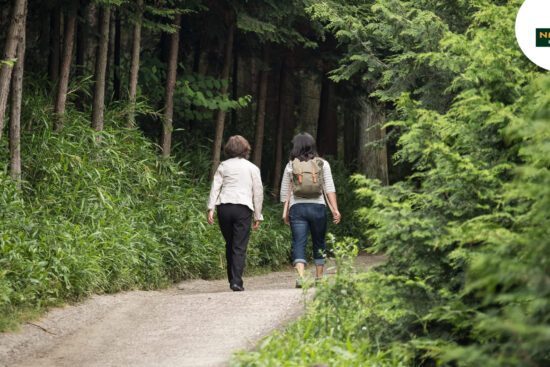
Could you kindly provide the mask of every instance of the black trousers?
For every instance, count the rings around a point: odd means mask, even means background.
[[[227,271],[228,279],[229,283],[243,286],[242,274],[245,266],[246,252],[250,233],[252,214],[252,210],[246,206],[238,204],[222,204],[217,207],[217,215],[221,231],[226,242],[226,249]]]

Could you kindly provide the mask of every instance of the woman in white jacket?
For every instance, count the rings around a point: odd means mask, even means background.
[[[250,233],[252,214],[254,218],[253,230],[257,230],[262,219],[263,187],[259,168],[252,163],[248,161],[251,149],[247,140],[240,135],[230,137],[223,151],[230,158],[220,163],[215,174],[211,187],[210,195],[207,207],[207,220],[210,225],[214,224],[214,211],[216,210],[221,231],[226,242],[227,275],[230,287],[233,291],[244,291],[242,275],[245,266],[246,252]]]

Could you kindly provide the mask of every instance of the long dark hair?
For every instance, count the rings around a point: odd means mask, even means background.
[[[291,150],[289,159],[291,161],[297,158],[301,161],[306,161],[318,157],[318,154],[315,141],[312,136],[308,133],[304,133],[297,134],[292,140],[293,145]]]

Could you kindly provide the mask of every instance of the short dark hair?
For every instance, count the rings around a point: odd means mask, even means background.
[[[225,154],[230,158],[243,158],[248,159],[250,155],[251,147],[247,140],[243,137],[239,135],[235,135],[230,137],[227,142],[224,148]]]
[[[291,161],[297,158],[301,161],[306,161],[318,157],[318,154],[315,141],[313,137],[308,133],[303,132],[295,136],[292,140],[293,145],[290,154],[290,161]]]

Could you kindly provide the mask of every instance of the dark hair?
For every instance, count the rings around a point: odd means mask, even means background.
[[[312,136],[308,133],[304,133],[297,134],[292,140],[293,145],[290,154],[290,162],[296,158],[297,158],[301,161],[305,161],[318,157],[318,154],[315,141]]]
[[[224,148],[225,154],[230,158],[235,158],[235,157],[248,159],[250,154],[251,149],[250,145],[247,140],[243,137],[239,135],[236,135],[229,138]]]

